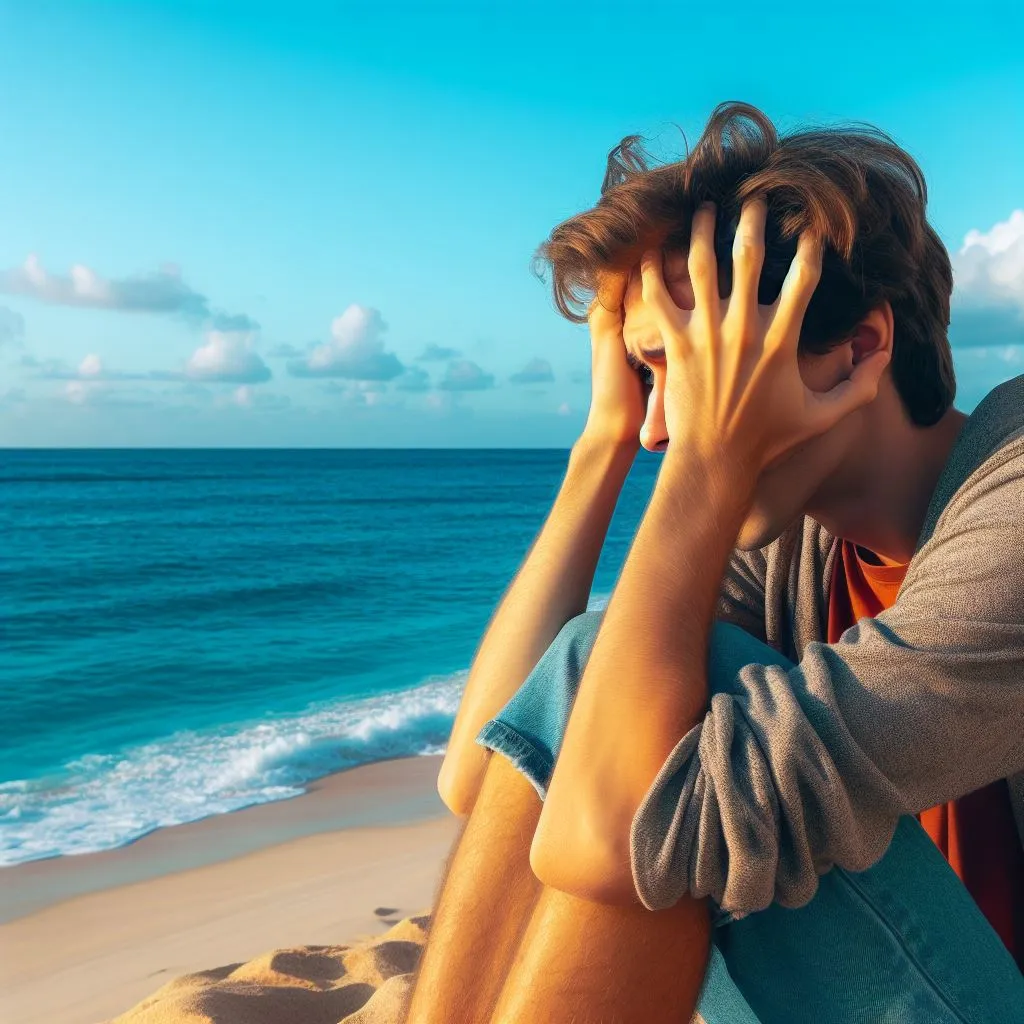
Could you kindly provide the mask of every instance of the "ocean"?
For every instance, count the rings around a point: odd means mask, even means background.
[[[0,865],[115,848],[159,828],[299,795],[310,781],[328,773],[384,759],[444,752],[470,664],[490,617],[550,510],[567,466],[567,450],[235,450],[5,450],[0,460]],[[655,482],[661,456],[640,450],[622,493],[600,561],[588,607],[605,605]]]

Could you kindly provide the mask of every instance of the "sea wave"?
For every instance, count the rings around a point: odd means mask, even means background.
[[[125,845],[154,830],[302,794],[310,782],[330,773],[390,758],[444,754],[468,670],[428,679],[409,690],[342,702],[313,705],[298,714],[204,730],[179,731],[155,741],[112,754],[92,754],[67,762],[59,773],[43,777],[0,783],[0,867],[50,857],[100,851]],[[592,595],[587,608],[600,610],[607,605],[608,595]]]

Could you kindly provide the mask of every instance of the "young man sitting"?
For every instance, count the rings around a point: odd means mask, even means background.
[[[468,816],[442,884],[409,1007],[408,1022],[687,1021],[730,1021],[1024,1021],[1024,590],[1024,376],[995,388],[970,417],[952,407],[956,387],[947,333],[952,276],[948,254],[925,218],[926,186],[916,162],[878,131],[822,129],[780,137],[759,110],[733,103],[716,109],[693,153],[681,162],[648,169],[631,138],[612,151],[598,206],[559,225],[539,252],[553,266],[555,302],[566,317],[591,325],[592,408],[550,515],[496,612],[476,654],[440,775],[439,790],[453,812]],[[650,501],[605,612],[584,612],[613,508],[639,445],[665,453]],[[597,295],[581,315],[579,293]]]

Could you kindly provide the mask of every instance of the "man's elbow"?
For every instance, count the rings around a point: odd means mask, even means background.
[[[480,782],[477,778],[467,779],[465,773],[456,775],[454,763],[447,758],[442,763],[437,780],[437,791],[442,801],[455,816],[466,817],[471,813],[480,789]]]
[[[628,844],[612,843],[608,839],[594,836],[587,837],[552,828],[542,815],[535,832],[530,851],[530,865],[534,874],[542,884],[579,898],[605,904],[621,906],[635,905],[640,902],[634,887]]]

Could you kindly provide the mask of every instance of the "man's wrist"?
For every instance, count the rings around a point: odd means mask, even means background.
[[[731,453],[722,449],[714,450],[670,442],[658,474],[657,487],[684,496],[698,490],[702,496],[718,504],[723,503],[740,507],[745,512],[753,501],[758,476]]]
[[[591,428],[586,428],[581,433],[572,448],[580,448],[629,452],[636,454],[641,447],[638,434],[623,435]]]

